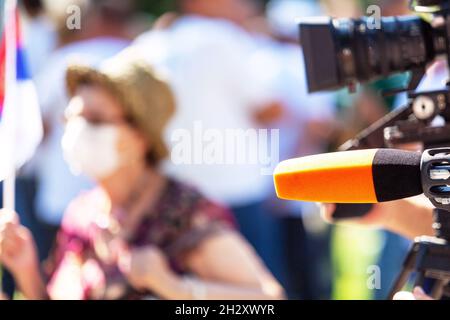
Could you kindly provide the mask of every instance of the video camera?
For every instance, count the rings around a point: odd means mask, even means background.
[[[408,92],[409,102],[407,106],[394,111],[378,121],[342,146],[340,150],[375,148],[413,142],[423,142],[426,147],[447,146],[450,141],[450,126],[446,125],[450,118],[450,100],[448,84],[440,90],[423,92],[414,92],[425,73],[427,66],[439,58],[444,58],[450,61],[450,0],[419,0],[411,2],[411,8],[422,16],[380,17],[380,21],[375,21],[373,16],[359,19],[334,19],[326,17],[306,19],[300,23],[301,39],[305,60],[308,88],[310,92],[336,89],[346,86],[353,90],[357,84],[407,71],[411,72],[409,87],[383,92],[387,95]],[[438,115],[445,120],[445,125],[437,127],[430,124]]]
[[[428,63],[441,55],[447,55],[449,50],[449,36],[446,29],[450,23],[446,18],[450,8],[450,1],[441,1],[420,0],[411,2],[411,7],[418,13],[432,13],[433,19],[429,22],[418,16],[379,17],[380,21],[374,21],[375,17],[366,17],[359,19],[335,19],[324,17],[303,20],[300,24],[302,46],[307,64],[306,69],[307,73],[308,85],[310,92],[335,89],[345,86],[351,86],[358,82],[366,82],[381,77],[386,77],[396,72],[413,71],[423,73]]]

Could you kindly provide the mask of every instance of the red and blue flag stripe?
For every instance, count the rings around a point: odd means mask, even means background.
[[[15,53],[16,51],[16,68],[15,73],[16,77],[16,81],[23,81],[30,80],[30,75],[28,67],[26,62],[25,51],[22,45],[22,40],[20,24],[18,11],[16,9],[14,22],[6,25],[2,33],[0,44],[0,120],[1,120],[4,108],[5,99],[6,67],[6,33],[10,31],[11,28],[15,28],[16,40]]]

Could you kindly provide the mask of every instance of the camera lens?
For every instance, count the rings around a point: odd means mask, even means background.
[[[406,16],[402,17],[390,17],[382,18],[377,21],[372,18],[352,19],[339,19],[323,18],[304,21],[300,23],[301,33],[301,43],[303,47],[309,88],[310,92],[335,89],[358,82],[365,82],[400,72],[423,68],[436,57],[439,52],[445,52],[445,45],[442,49],[439,45],[442,30],[432,28],[431,25],[416,16]]]

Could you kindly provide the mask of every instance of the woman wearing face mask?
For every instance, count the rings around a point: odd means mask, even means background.
[[[74,171],[88,175],[99,184],[95,190],[80,195],[68,208],[51,259],[43,266],[39,266],[34,243],[29,231],[20,224],[14,212],[0,212],[0,262],[11,271],[23,294],[30,299],[141,299],[152,297],[167,299],[271,299],[282,297],[282,289],[241,236],[234,229],[228,211],[205,198],[195,190],[163,175],[158,169],[158,164],[168,153],[162,138],[163,129],[174,111],[174,100],[168,86],[129,49],[97,70],[80,66],[72,66],[67,73],[68,92],[72,97],[67,113],[67,127],[62,143],[66,159]]]

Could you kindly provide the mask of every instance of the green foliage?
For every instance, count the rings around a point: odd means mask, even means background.
[[[176,0],[137,0],[137,6],[138,10],[147,12],[153,16],[157,17],[161,15],[166,12],[175,10],[176,6]]]

